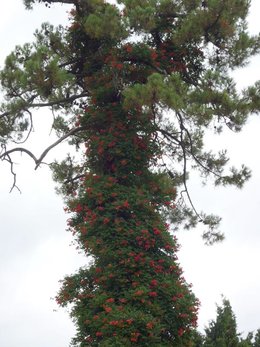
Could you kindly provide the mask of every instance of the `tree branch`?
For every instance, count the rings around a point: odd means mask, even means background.
[[[86,174],[80,174],[76,176],[68,179],[64,181],[65,184],[69,183],[73,183],[73,182],[78,180],[86,176],[84,175]]]
[[[9,161],[8,162],[10,165],[10,169],[11,173],[13,176],[13,183],[11,188],[9,192],[11,193],[14,188],[15,188],[21,193],[20,189],[19,188],[16,184],[16,174],[13,169],[13,161],[12,161],[10,156],[8,154],[3,160]]]
[[[202,217],[200,215],[197,211],[194,205],[190,196],[189,191],[187,185],[187,165],[186,150],[184,145],[183,136],[183,130],[185,130],[184,126],[183,125],[183,119],[180,117],[178,117],[179,119],[181,131],[181,138],[180,145],[182,149],[183,155],[183,183],[185,190],[187,196],[190,204],[195,214],[199,219],[199,221],[203,221]]]
[[[36,164],[35,171],[38,168],[41,163],[43,159],[51,149],[55,147],[64,140],[72,135],[76,134],[76,133],[81,131],[85,129],[85,127],[79,127],[71,129],[68,133],[64,135],[51,145],[45,149],[37,161]]]
[[[16,141],[13,139],[12,141],[17,144],[22,144],[26,142],[30,135],[33,130],[33,120],[32,113],[28,110],[27,109],[25,110],[29,115],[30,124],[28,132],[25,138],[21,141]]]
[[[82,93],[78,95],[74,95],[70,97],[62,99],[55,101],[43,103],[35,103],[30,105],[30,107],[34,108],[41,107],[49,107],[54,106],[58,104],[70,103],[71,102],[83,97],[87,97],[89,95],[86,93]]]
[[[40,0],[40,2],[52,4],[50,3],[61,3],[68,4],[72,4],[76,5],[78,1],[79,0]]]
[[[87,97],[89,95],[86,93],[82,93],[78,95],[74,95],[70,97],[54,101],[43,103],[34,103],[30,104],[30,101],[32,101],[39,95],[32,96],[27,102],[28,104],[23,107],[20,111],[28,111],[29,108],[34,108],[49,107],[61,104],[69,103],[74,101],[78,99],[83,97]],[[8,111],[3,113],[0,116],[0,118],[3,118],[8,116],[12,113]]]
[[[56,141],[45,149],[37,160],[36,156],[28,149],[22,147],[18,147],[8,150],[7,151],[5,145],[2,145],[2,153],[0,154],[0,158],[1,160],[5,160],[10,159],[10,154],[16,152],[23,152],[30,156],[34,161],[36,165],[35,170],[37,169],[42,162],[42,161],[51,149],[55,147],[64,140],[69,137],[85,129],[85,127],[79,127],[71,129],[71,130]]]
[[[185,149],[187,153],[191,155],[195,162],[205,170],[211,173],[215,176],[219,178],[224,178],[216,172],[212,170],[208,167],[203,164],[200,159],[199,160],[195,154],[194,154],[192,141],[191,136],[187,128],[183,125],[183,129],[186,132],[189,139],[190,150],[189,151],[186,147]],[[175,141],[175,144],[182,145],[181,141],[179,140],[166,130],[162,129],[158,129],[158,131],[162,133],[166,138],[169,138],[173,141]],[[171,141],[169,139],[167,140]]]
[[[5,160],[5,157],[8,157],[11,153],[18,152],[23,152],[30,156],[35,162],[36,164],[38,160],[37,159],[33,153],[27,149],[22,147],[17,147],[9,150],[4,150],[4,152],[0,155],[0,159],[3,160]],[[6,146],[2,146],[3,149]]]

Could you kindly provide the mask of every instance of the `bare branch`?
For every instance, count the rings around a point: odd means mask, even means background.
[[[190,196],[189,191],[187,185],[187,162],[186,153],[186,149],[184,145],[183,138],[183,129],[184,131],[183,120],[181,116],[180,115],[179,119],[181,131],[181,139],[180,144],[182,149],[183,155],[183,183],[187,197],[192,208],[194,212],[199,219],[199,221],[203,221],[202,217],[200,215],[197,211],[194,205]]]
[[[71,129],[68,133],[67,133],[60,138],[44,150],[38,159],[36,157],[31,151],[27,149],[22,147],[18,147],[8,150],[7,151],[5,145],[1,145],[3,149],[1,154],[0,155],[0,159],[3,160],[7,160],[10,162],[8,159],[10,159],[10,154],[16,152],[21,152],[25,153],[31,157],[34,161],[36,165],[35,170],[38,168],[44,158],[52,148],[56,147],[57,145],[67,138],[85,129],[85,127],[79,127]]]
[[[0,159],[3,160],[7,157],[12,153],[17,152],[23,152],[30,156],[35,162],[36,163],[37,163],[37,159],[33,153],[27,149],[26,149],[22,147],[18,147],[8,150],[4,150],[4,152],[0,155]],[[5,148],[5,146],[2,146],[2,148]]]
[[[81,131],[85,129],[85,127],[77,127],[72,129],[67,133],[64,135],[51,145],[45,149],[39,158],[36,162],[36,164],[35,171],[38,168],[41,163],[43,159],[51,149],[55,147],[64,140],[72,135],[76,134],[76,133]]]
[[[10,169],[11,173],[13,176],[13,183],[11,188],[9,192],[11,193],[14,188],[15,188],[21,193],[20,189],[19,188],[16,184],[16,174],[13,169],[13,161],[11,159],[10,155],[8,154],[1,160],[3,160],[7,161],[10,165]],[[4,147],[3,145],[2,147]]]

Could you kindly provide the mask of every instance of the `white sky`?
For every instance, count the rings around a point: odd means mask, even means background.
[[[0,305],[1,309],[0,328],[0,345],[4,347],[45,347],[49,346],[62,347],[68,346],[75,330],[67,312],[60,309],[56,313],[57,305],[49,298],[54,297],[59,287],[58,281],[85,263],[70,244],[72,239],[66,228],[66,218],[61,197],[55,195],[50,173],[47,168],[35,171],[30,160],[19,155],[16,159],[19,184],[22,190],[22,195],[15,191],[9,194],[11,179],[8,167],[2,163],[0,167],[1,178],[0,183],[0,234],[1,238],[0,249],[1,260],[0,271]],[[233,163],[237,164],[244,163],[253,169],[253,177],[243,190],[231,188],[214,188],[210,184],[203,188],[195,178],[189,185],[194,203],[199,208],[223,216],[222,229],[226,236],[224,243],[210,247],[203,246],[199,230],[178,232],[178,237],[182,246],[179,256],[180,262],[184,269],[186,281],[194,283],[194,291],[201,302],[199,321],[201,329],[211,319],[215,317],[215,302],[221,303],[221,293],[229,299],[237,317],[239,331],[246,332],[260,328],[260,271],[260,234],[259,230],[260,192],[259,138],[260,124],[259,117],[253,116],[240,135],[226,132],[220,137],[208,139],[210,146],[216,149],[228,148]],[[37,6],[33,12],[25,12],[21,0],[10,0],[2,3],[0,18],[0,39],[1,45],[0,58],[1,66],[5,57],[15,46],[31,40],[33,31],[45,20],[56,24],[66,18],[66,7],[55,6],[55,10],[49,10],[42,6]],[[260,59],[258,55],[246,70],[237,72],[236,76],[239,86],[245,86],[260,78]],[[40,154],[46,143],[37,130],[49,132],[48,114],[41,112],[37,115],[38,121],[33,143],[35,152]],[[260,10],[259,0],[253,0],[250,18],[250,30],[256,34],[260,30],[259,16]],[[57,155],[66,149],[55,149],[52,156]]]

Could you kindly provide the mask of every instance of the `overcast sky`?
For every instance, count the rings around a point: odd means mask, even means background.
[[[0,305],[1,309],[0,328],[0,345],[4,347],[66,347],[74,333],[74,328],[67,312],[58,308],[52,299],[59,288],[58,281],[84,264],[84,260],[70,244],[72,239],[66,228],[66,218],[61,197],[55,194],[50,172],[45,167],[35,172],[32,162],[24,156],[17,155],[16,160],[19,186],[22,190],[22,194],[15,191],[10,195],[11,178],[8,167],[2,163],[0,167],[0,233],[1,237],[0,248],[1,263],[0,268]],[[215,316],[215,302],[220,303],[222,293],[230,300],[237,317],[239,331],[246,332],[260,328],[260,270],[260,234],[259,230],[260,204],[260,170],[259,159],[260,137],[260,119],[256,116],[252,116],[241,134],[226,132],[220,137],[208,138],[209,146],[216,149],[227,148],[234,164],[244,163],[253,169],[253,176],[242,191],[232,188],[214,188],[210,184],[202,188],[197,179],[192,180],[189,185],[193,201],[198,209],[221,215],[223,219],[222,230],[226,235],[226,240],[221,244],[210,247],[204,246],[200,236],[200,230],[178,232],[178,237],[182,246],[178,256],[184,269],[187,281],[192,282],[194,291],[201,302],[199,325],[201,329]],[[1,3],[0,26],[0,61],[2,66],[5,57],[15,46],[31,40],[34,29],[40,26],[41,22],[48,21],[54,23],[65,22],[67,6],[56,6],[50,10],[42,6],[37,6],[33,12],[24,11],[22,0],[8,0]],[[48,134],[50,129],[49,115],[41,111],[37,116],[36,130],[31,141],[36,153],[40,154],[46,144],[46,138],[37,132]],[[237,71],[236,76],[238,84],[241,88],[260,78],[260,59],[258,55],[244,71]],[[256,33],[260,30],[260,5],[259,0],[253,0],[250,18],[250,31]],[[55,149],[51,157],[58,156],[61,149]]]

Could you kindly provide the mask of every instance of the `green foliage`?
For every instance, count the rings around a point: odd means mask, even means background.
[[[190,335],[196,324],[197,302],[184,279],[176,257],[177,244],[168,231],[168,227],[159,212],[163,208],[167,210],[174,208],[173,202],[176,192],[167,174],[151,172],[150,167],[161,153],[159,146],[154,140],[154,127],[151,123],[149,113],[137,109],[124,110],[118,101],[104,107],[100,98],[101,106],[96,103],[86,108],[80,119],[80,124],[85,127],[87,166],[89,173],[84,175],[77,189],[77,193],[73,191],[67,192],[68,212],[72,212],[72,217],[69,221],[69,228],[77,239],[79,248],[86,254],[94,257],[93,266],[87,269],[81,269],[78,274],[66,278],[57,299],[58,303],[62,305],[73,304],[72,315],[79,332],[74,340],[75,345],[83,345],[83,340],[93,346],[119,345],[167,346],[173,343],[187,345]],[[61,172],[59,165],[55,171],[59,178],[64,178],[64,172],[75,166],[68,159]]]
[[[254,337],[254,340],[253,347],[259,347],[260,345],[260,329],[258,329]]]
[[[187,93],[187,89],[186,84],[182,82],[181,77],[175,74],[166,79],[160,73],[155,73],[148,77],[148,81],[145,85],[141,84],[136,84],[130,87],[124,91],[124,104],[126,108],[131,108],[135,105],[141,106],[144,105],[149,106],[152,100],[160,102],[163,107],[173,108],[177,111],[183,108],[187,100],[185,97]]]
[[[237,328],[236,317],[234,313],[230,304],[229,300],[223,298],[222,305],[217,307],[217,315],[216,320],[210,321],[209,326],[205,330],[205,335],[201,335],[197,333],[194,334],[194,339],[195,346],[206,347],[257,347],[259,343],[260,330],[258,329],[255,334],[251,332],[249,332],[246,338],[242,338],[240,333],[237,332]]]
[[[95,12],[88,15],[86,18],[84,25],[87,34],[94,38],[101,39],[122,39],[126,34],[123,27],[121,23],[121,19],[119,14],[119,10],[114,5],[101,6],[102,2],[94,2],[90,5],[95,8]],[[98,7],[96,3],[100,4]]]
[[[217,306],[217,316],[216,321],[211,321],[208,328],[207,327],[205,331],[206,333],[204,347],[213,347],[215,346],[220,347],[224,347],[228,346],[233,347],[237,347],[239,343],[239,335],[237,332],[237,327],[236,318],[232,310],[230,303],[227,299],[223,299],[223,306]]]

